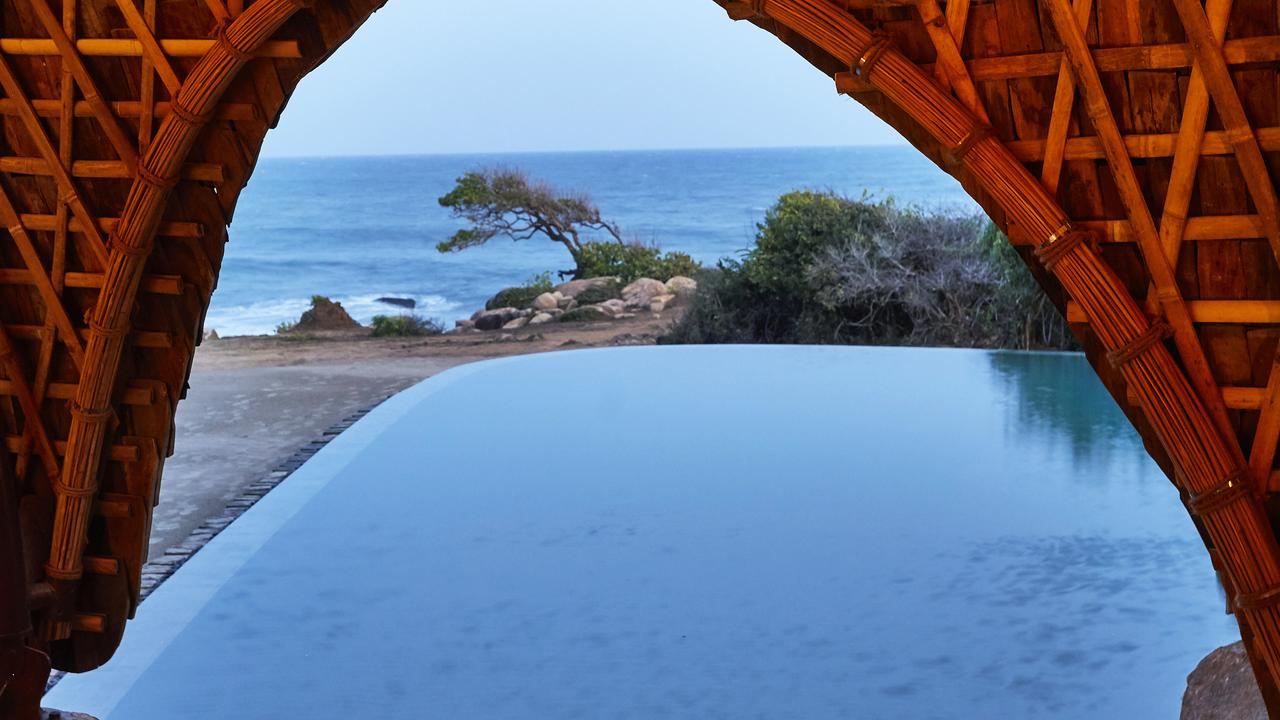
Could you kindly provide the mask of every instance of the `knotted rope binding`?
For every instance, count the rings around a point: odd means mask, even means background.
[[[984,140],[993,137],[994,134],[992,128],[986,125],[977,125],[970,130],[960,142],[949,151],[952,160],[954,164],[960,164],[975,145]]]
[[[185,107],[179,100],[175,99],[171,104],[171,113],[183,122],[192,127],[199,127],[208,124],[211,118],[211,113],[199,114],[194,112]]]
[[[892,38],[886,34],[876,31],[867,47],[856,61],[851,65],[851,72],[856,76],[867,79],[885,51],[892,46]]]
[[[726,3],[724,7],[730,18],[735,21],[752,19],[767,16],[766,12],[767,0],[738,0],[740,1]]]
[[[1240,593],[1235,596],[1234,601],[1235,608],[1240,611],[1255,611],[1274,606],[1280,602],[1280,585],[1253,593]]]
[[[145,163],[140,163],[137,168],[138,177],[145,183],[159,190],[164,191],[170,190],[177,185],[178,181],[177,177],[166,178],[156,173],[147,167]]]
[[[254,53],[246,51],[235,45],[230,39],[227,34],[227,29],[230,23],[222,23],[215,30],[214,38],[218,46],[222,47],[225,51],[239,63],[246,63],[254,58]],[[297,0],[293,4],[298,5]]]
[[[1202,493],[1191,495],[1187,502],[1187,506],[1193,514],[1203,517],[1221,510],[1249,495],[1249,489],[1244,480],[1244,470],[1238,470],[1228,475],[1218,486]]]
[[[1172,336],[1172,330],[1163,320],[1157,319],[1141,334],[1122,347],[1111,351],[1107,353],[1107,360],[1112,367],[1119,370],[1164,340]]]
[[[1046,270],[1051,272],[1055,265],[1082,243],[1091,242],[1093,235],[1088,231],[1073,228],[1065,224],[1060,230],[1056,232],[1036,249],[1035,254]]]

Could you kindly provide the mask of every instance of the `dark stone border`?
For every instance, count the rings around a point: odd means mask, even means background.
[[[139,604],[214,538],[296,471],[320,450],[374,409],[393,397],[393,393],[354,413],[326,429],[320,437],[309,442],[259,479],[250,483],[241,494],[232,499],[219,514],[207,519],[178,544],[167,549],[161,557],[152,559],[142,568],[139,597]],[[51,690],[67,673],[60,671],[53,671],[44,692]]]

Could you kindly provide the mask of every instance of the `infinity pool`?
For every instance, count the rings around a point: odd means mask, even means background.
[[[718,346],[577,351],[478,363],[443,373],[387,402],[336,440],[203,550],[143,604],[118,657],[99,672],[62,681],[45,704],[93,713],[106,720],[419,717],[456,719],[661,718],[1175,718],[1187,674],[1207,651],[1238,638],[1202,546],[1175,493],[1079,355],[873,348]]]

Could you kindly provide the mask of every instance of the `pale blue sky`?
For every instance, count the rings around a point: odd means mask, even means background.
[[[438,0],[391,0],[337,54],[301,83],[279,126],[266,141],[266,156],[290,156],[889,144],[902,142],[890,129],[850,99],[836,95],[831,81],[770,35],[746,23],[733,23],[712,0],[649,0],[643,3],[608,0],[496,0],[457,2]]]

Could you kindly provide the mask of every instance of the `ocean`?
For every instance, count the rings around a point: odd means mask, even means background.
[[[464,226],[436,202],[466,171],[494,166],[515,167],[563,189],[586,192],[597,202],[604,216],[619,223],[625,237],[689,253],[705,263],[737,255],[753,245],[757,224],[780,195],[796,189],[833,190],[856,198],[864,194],[926,208],[978,212],[978,208],[955,181],[910,147],[848,147],[836,148],[653,151],[264,159],[259,165],[237,208],[220,278],[205,325],[223,336],[269,334],[281,323],[297,319],[315,294],[339,300],[357,320],[368,323],[374,314],[395,314],[399,309],[377,302],[383,296],[415,299],[418,313],[447,323],[468,316],[499,289],[521,283],[542,272],[568,269],[572,265],[563,247],[541,238],[518,243],[503,239],[455,254],[439,254],[434,246]]]

